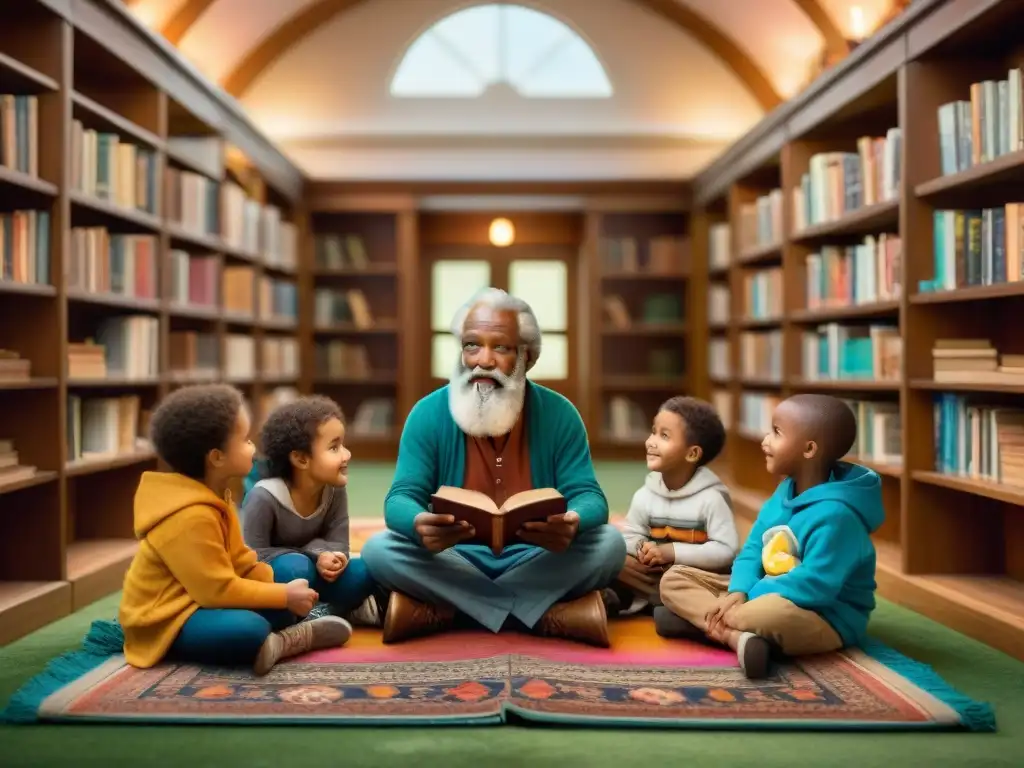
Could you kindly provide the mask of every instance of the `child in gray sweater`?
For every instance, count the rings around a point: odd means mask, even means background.
[[[365,624],[379,624],[379,608],[373,596],[374,583],[361,558],[350,559],[347,472],[351,453],[344,445],[345,431],[339,406],[328,398],[311,395],[283,405],[270,414],[261,431],[262,477],[244,498],[242,514],[243,534],[247,545],[274,570],[275,578],[306,579],[335,613]]]

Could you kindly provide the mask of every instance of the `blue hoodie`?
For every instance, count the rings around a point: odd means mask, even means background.
[[[778,594],[800,607],[817,612],[837,631],[846,646],[858,645],[864,637],[869,617],[874,608],[876,554],[870,535],[879,528],[884,519],[880,477],[875,472],[860,466],[840,462],[827,482],[808,489],[794,498],[794,481],[787,477],[763,506],[743,548],[734,562],[729,591],[745,593],[750,600],[769,594]],[[787,573],[777,576],[766,576],[762,563],[762,549],[780,528],[787,529],[796,542],[799,564]]]

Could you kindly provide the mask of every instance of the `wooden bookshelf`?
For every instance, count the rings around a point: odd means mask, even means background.
[[[420,289],[408,280],[416,261],[416,214],[409,199],[381,199],[357,197],[315,199],[310,205],[309,235],[303,250],[303,272],[308,274],[301,294],[304,314],[304,389],[326,395],[338,402],[346,417],[346,444],[359,459],[394,459],[404,418],[414,401],[414,387],[410,331],[416,325],[410,314]]]
[[[920,0],[796,98],[776,110],[712,164],[695,182],[695,264],[703,263],[710,276],[710,301],[729,284],[729,319],[709,315],[705,340],[711,351],[707,373],[694,382],[697,391],[717,402],[730,422],[728,449],[715,466],[730,480],[738,508],[751,520],[777,482],[766,474],[759,444],[771,404],[759,411],[753,398],[822,390],[859,403],[860,420],[889,426],[889,445],[859,446],[865,452],[847,458],[876,470],[882,477],[886,521],[876,535],[879,593],[1020,658],[1024,658],[1024,487],[991,478],[988,463],[969,468],[935,440],[937,427],[968,407],[1022,409],[1023,388],[1013,379],[966,374],[958,384],[935,379],[933,349],[937,340],[987,339],[1000,355],[1024,354],[1016,319],[1024,308],[1022,274],[1002,276],[999,261],[945,246],[945,234],[959,218],[935,212],[1004,208],[1021,201],[1024,149],[997,142],[993,153],[957,166],[956,157],[943,163],[939,108],[956,101],[971,101],[973,84],[1008,79],[1008,70],[1019,67],[1024,35],[1013,21],[1020,4],[996,1]],[[855,153],[863,136],[885,138],[900,151],[880,149],[881,194],[850,200],[808,220],[797,194],[805,175],[819,163],[818,153]],[[743,273],[778,263],[781,267],[781,371],[743,368],[742,333],[759,332],[776,319],[750,319]],[[742,207],[777,185],[783,190],[782,243],[739,243]],[[825,328],[827,349],[838,341],[844,352],[830,365],[809,365],[817,353],[806,337]],[[862,344],[854,331],[828,337],[830,323],[849,329],[888,325],[899,329]],[[1004,445],[1003,478],[1018,477],[1010,436]],[[994,234],[991,248],[1019,270],[1022,261]],[[888,364],[873,356],[868,364],[859,353],[891,344],[893,334],[903,339],[888,349]],[[850,263],[874,274],[866,283],[843,278]],[[936,402],[951,394],[965,399],[949,413],[937,409]],[[732,242],[712,244],[711,232],[727,223]],[[996,228],[999,214],[979,214],[980,226]],[[1014,428],[1011,421],[998,421],[999,441]],[[830,259],[838,271],[819,272]],[[849,192],[838,175],[831,184]]]
[[[694,314],[691,295],[690,218],[686,207],[676,198],[639,206],[627,200],[620,206],[606,206],[586,213],[588,274],[584,278],[590,299],[585,304],[591,328],[588,353],[588,422],[593,454],[601,459],[634,459],[640,456],[641,447],[660,404],[672,396],[687,393],[691,363],[696,353],[690,348]]]
[[[0,271],[0,348],[12,353],[0,357],[0,434],[3,461],[18,465],[0,467],[0,505],[5,533],[0,552],[0,642],[10,641],[120,588],[125,570],[135,550],[131,505],[141,471],[158,467],[156,457],[145,439],[146,415],[169,389],[189,381],[239,380],[258,421],[277,386],[299,384],[298,349],[290,368],[272,368],[265,341],[298,335],[296,304],[271,316],[260,303],[262,277],[296,283],[297,266],[268,219],[302,222],[302,177],[248,122],[234,104],[196,77],[168,46],[133,21],[116,3],[25,1],[0,8],[0,96],[0,110],[25,111],[28,126],[13,157],[0,157],[0,226],[19,227],[21,247]],[[245,263],[254,269],[252,313],[248,319],[228,318],[220,286],[226,265]],[[233,216],[224,199],[230,183],[250,199],[255,222],[245,243],[230,235]],[[205,371],[171,349],[189,332],[209,340]],[[254,341],[252,358],[239,374],[230,368],[229,339],[234,329]],[[210,259],[208,282],[201,285],[180,269],[197,257]],[[80,422],[84,406],[91,424],[108,426],[119,438],[105,442]],[[180,204],[193,205],[207,193],[209,209],[183,216]],[[176,191],[183,173],[193,175],[185,194]],[[79,346],[91,340],[106,344],[104,350]]]

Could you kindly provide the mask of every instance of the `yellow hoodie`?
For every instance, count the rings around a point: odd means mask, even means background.
[[[164,657],[187,619],[199,608],[228,609],[283,609],[287,607],[286,585],[274,583],[271,566],[258,562],[256,553],[245,545],[234,506],[219,497],[204,484],[176,473],[144,472],[134,499],[134,528],[141,545],[125,577],[118,619],[125,633],[125,655],[127,662],[137,667],[150,668]]]

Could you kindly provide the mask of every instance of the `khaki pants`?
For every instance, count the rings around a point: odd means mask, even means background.
[[[733,611],[733,629],[755,634],[771,642],[787,656],[796,656],[829,652],[842,648],[842,640],[830,624],[814,611],[803,609],[779,595],[769,594],[742,604]],[[718,596],[728,591],[729,576],[707,572],[688,566],[672,566],[661,579],[661,598],[665,607],[706,633],[705,614],[715,606]]]

